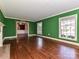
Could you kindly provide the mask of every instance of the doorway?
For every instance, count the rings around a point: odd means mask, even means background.
[[[16,33],[17,37],[21,37],[19,38],[24,37],[28,37],[29,33],[29,23],[24,21],[17,21],[16,24]]]

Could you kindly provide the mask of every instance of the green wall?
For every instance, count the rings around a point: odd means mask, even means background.
[[[35,22],[29,22],[29,34],[36,34],[37,30],[36,28],[37,26]]]
[[[1,11],[0,9],[0,21],[4,23],[5,27],[4,25],[3,32],[3,37],[5,37],[16,36],[16,20],[15,19],[5,18],[2,12]],[[29,33],[32,34],[36,34],[36,23],[34,22],[29,22]]]
[[[3,22],[5,18],[4,17],[3,13],[2,13],[0,9],[0,22]]]
[[[42,31],[44,36],[55,37],[53,38],[58,38],[58,29],[59,31],[58,27],[59,29],[58,22],[58,18],[57,17],[53,17],[53,20],[51,17],[50,20],[47,20],[47,18],[44,22],[43,20],[43,31]],[[48,35],[49,34],[51,35]]]
[[[15,36],[16,36],[16,20],[14,19],[5,18],[4,23],[5,24],[4,29],[4,37]]]
[[[2,12],[1,11],[0,9],[0,21],[4,23],[5,27],[4,25],[3,32],[3,37],[16,36],[16,21],[13,19],[5,18]]]
[[[15,36],[16,36],[16,20],[14,19],[5,18],[4,25],[5,23],[4,30],[4,37]],[[36,25],[37,24],[33,22],[29,22],[29,34],[36,34],[36,28],[35,30]]]
[[[65,13],[59,15],[53,16],[49,18],[44,19],[40,21],[41,23],[42,21],[43,25],[42,29],[43,27],[42,31],[44,36],[52,37],[55,38],[59,38],[59,18],[62,17],[71,15],[76,14],[78,15],[77,24],[77,41],[75,42],[79,42],[79,9]],[[49,34],[51,35],[48,35]]]

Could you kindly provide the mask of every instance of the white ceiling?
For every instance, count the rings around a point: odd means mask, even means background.
[[[52,16],[62,12],[76,8],[78,8],[79,6],[79,0],[0,0],[0,7],[2,10],[5,16],[8,17],[17,18],[25,20],[38,21],[49,16]]]

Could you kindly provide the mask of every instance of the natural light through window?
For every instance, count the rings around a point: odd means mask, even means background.
[[[59,19],[59,37],[65,39],[76,40],[77,38],[77,24],[76,26],[77,22],[77,15],[70,15],[72,16],[68,16],[60,18]]]
[[[43,35],[42,34],[42,22],[38,22],[40,23],[37,23],[37,34]]]

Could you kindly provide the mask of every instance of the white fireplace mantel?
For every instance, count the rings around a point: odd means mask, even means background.
[[[0,47],[4,46],[3,45],[3,27],[4,25],[1,21],[0,24]]]

